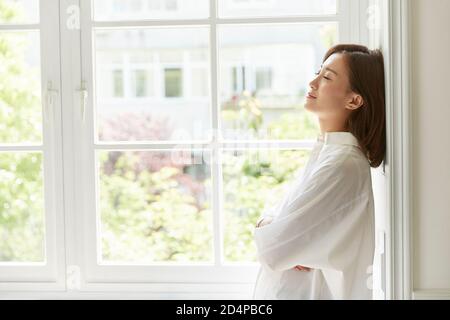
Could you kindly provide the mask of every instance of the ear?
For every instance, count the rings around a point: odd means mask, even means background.
[[[345,108],[352,111],[357,109],[364,105],[364,101],[361,95],[357,94],[352,94],[351,98],[349,99]]]

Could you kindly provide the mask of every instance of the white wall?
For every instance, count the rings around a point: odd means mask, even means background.
[[[413,251],[413,289],[417,291],[416,298],[437,297],[450,298],[450,0],[412,0],[412,64],[413,168]]]

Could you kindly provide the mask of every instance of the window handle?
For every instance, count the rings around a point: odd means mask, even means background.
[[[84,124],[85,121],[85,115],[87,106],[88,96],[88,90],[86,87],[86,82],[84,81],[82,81],[80,89],[78,91],[80,92],[81,104],[81,119]]]
[[[68,265],[66,269],[66,288],[69,290],[75,291],[80,290],[81,277],[81,273],[80,268],[78,265]]]
[[[47,85],[47,89],[45,99],[46,99],[45,104],[45,116],[44,114],[45,119],[45,123],[50,123],[51,120],[53,120],[54,108],[54,104],[56,100],[57,96],[59,92],[58,90],[53,88],[53,86],[52,81],[48,81]]]

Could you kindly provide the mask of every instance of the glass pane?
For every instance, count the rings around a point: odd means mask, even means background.
[[[42,119],[41,96],[40,67],[40,57],[39,32],[0,32],[0,136],[0,144],[5,143],[38,143],[42,141]]]
[[[114,86],[113,92],[114,90],[113,96],[116,97],[123,97],[124,93],[123,86],[123,70],[114,70],[113,73],[113,83],[114,81],[113,88]]]
[[[19,152],[15,153],[1,152],[0,158],[0,262],[42,262],[45,260],[44,219],[44,193],[43,180],[42,157],[42,153],[27,153]]]
[[[256,249],[254,243],[253,234],[256,222],[264,210],[276,204],[284,195],[288,187],[301,172],[308,158],[309,151],[303,150],[276,150],[260,149],[258,150],[224,151],[222,157],[223,163],[224,203],[225,219],[224,242],[224,257],[227,262],[256,262]]]
[[[288,16],[322,15],[336,14],[337,10],[337,0],[255,0],[221,0],[219,3],[219,16],[228,18],[233,17],[253,17]]]
[[[39,0],[0,0],[0,24],[30,24],[39,22]]]
[[[151,263],[156,262],[211,262],[213,258],[212,238],[211,181],[209,153],[185,151],[98,151],[100,170],[100,191],[101,237],[102,241],[101,260],[105,262]]]
[[[138,20],[161,19],[182,19],[205,18],[209,16],[209,0],[120,0],[94,0],[94,19],[98,21],[113,20]]]
[[[99,141],[146,141],[203,140],[208,138],[210,123],[209,48],[208,29],[200,27],[190,28],[151,28],[135,30],[99,30],[95,32],[96,104],[97,128]]]
[[[309,82],[315,77],[314,73],[320,67],[325,51],[337,41],[337,26],[334,22],[325,24],[303,24],[247,26],[220,26],[219,31],[219,52],[220,72],[219,95],[221,107],[222,135],[227,139],[314,139],[320,131],[316,117],[304,109],[305,96],[309,90]]]
[[[182,95],[182,70],[179,68],[169,68],[164,70],[165,74],[165,97],[181,97]]]

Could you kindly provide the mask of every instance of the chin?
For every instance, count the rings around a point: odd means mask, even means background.
[[[304,105],[304,107],[306,110],[313,111],[312,105],[311,105],[310,101],[307,101]]]

